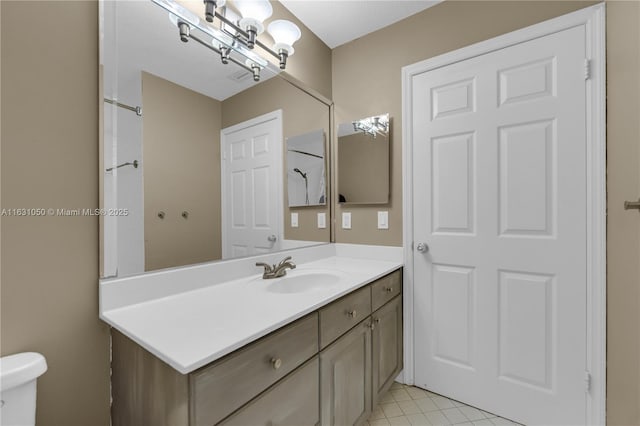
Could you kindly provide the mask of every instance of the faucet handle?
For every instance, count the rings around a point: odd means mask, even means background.
[[[279,266],[282,265],[288,261],[292,259],[291,255],[286,257],[279,263]]]
[[[266,263],[262,262],[258,262],[257,261],[256,266],[260,266],[264,267],[264,271],[265,273],[269,273],[273,271],[274,268],[270,265]]]

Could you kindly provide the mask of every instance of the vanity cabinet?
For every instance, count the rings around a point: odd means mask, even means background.
[[[193,401],[190,414],[196,425],[214,425],[243,405],[252,397],[257,395],[318,353],[318,315],[313,313],[233,353],[217,362],[198,370],[190,375],[191,393]]]
[[[320,354],[321,411],[322,425],[334,425],[338,426],[362,424],[368,418],[372,410],[371,385],[372,374],[371,361],[371,322],[363,321]]]
[[[251,402],[245,407],[234,414],[220,424],[226,426],[273,426],[277,425],[302,426],[316,426],[320,420],[320,416],[318,404],[319,390],[318,357],[316,356],[298,370],[284,379],[271,389]]]
[[[372,315],[372,322],[374,326],[372,333],[372,386],[373,392],[372,397],[373,403],[373,407],[377,406],[378,401],[382,395],[386,392],[402,369],[403,357],[403,344],[402,321],[403,317],[401,297],[397,296],[396,298],[384,305]]]
[[[327,329],[331,332],[337,328],[351,330],[327,346],[321,337],[320,369],[321,397],[321,426],[359,425],[369,417],[378,400],[389,388],[402,369],[403,349],[402,318],[402,302],[401,298],[402,274],[400,269],[376,281],[369,286],[342,298],[320,311],[320,335]],[[351,321],[358,322],[357,326],[347,326]]]
[[[112,425],[117,426],[141,426],[288,425],[304,426],[325,425],[358,425],[364,423],[378,399],[391,385],[402,367],[402,271],[398,270],[331,303],[220,359],[189,374],[181,374],[116,330],[112,330]]]

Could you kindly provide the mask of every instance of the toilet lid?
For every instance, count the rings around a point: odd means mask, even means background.
[[[47,370],[47,365],[44,356],[38,353],[32,352],[26,352],[7,356],[0,358],[0,391],[5,391],[24,384],[36,379]]]

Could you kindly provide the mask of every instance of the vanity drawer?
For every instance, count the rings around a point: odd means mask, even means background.
[[[379,279],[371,285],[372,301],[372,310],[375,311],[401,293],[402,287],[402,273],[400,269]]]
[[[210,366],[191,374],[191,423],[200,426],[212,426],[240,407],[310,358],[318,352],[318,314],[314,313],[237,351]]]
[[[336,301],[319,311],[320,319],[320,347],[324,348],[340,336],[349,330],[371,314],[371,294],[369,286],[363,288]]]
[[[294,425],[299,426],[313,426],[319,423],[320,419],[319,398],[319,361],[317,356],[297,370],[224,421],[219,425],[224,426]]]

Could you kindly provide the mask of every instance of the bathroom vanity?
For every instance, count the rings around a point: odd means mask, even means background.
[[[112,332],[112,382],[113,390],[112,421],[115,426],[128,425],[197,425],[202,426],[225,425],[345,425],[360,424],[367,419],[378,399],[391,385],[402,368],[402,269],[397,269],[370,282],[361,274],[363,282],[350,282],[350,289],[327,303],[319,302],[311,311],[265,335],[205,365],[184,374],[114,328]],[[326,299],[328,293],[320,292],[318,297]],[[223,326],[234,327],[231,322]]]

